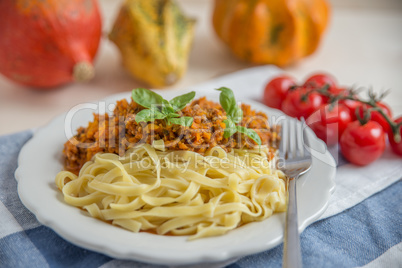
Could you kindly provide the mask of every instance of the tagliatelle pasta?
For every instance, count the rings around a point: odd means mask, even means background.
[[[236,149],[228,153],[220,147],[215,147],[206,151],[204,155],[189,151],[175,151],[165,150],[163,143],[152,146],[148,144],[142,144],[127,151],[123,157],[109,153],[98,153],[81,168],[78,176],[68,171],[62,171],[58,173],[55,180],[58,187],[62,192],[66,203],[87,210],[91,216],[114,224],[134,232],[147,231],[162,235],[190,235],[189,239],[220,235],[249,222],[266,219],[276,212],[284,211],[286,206],[284,173],[273,168],[275,158],[270,161],[267,147],[262,146],[258,149],[248,150]]]

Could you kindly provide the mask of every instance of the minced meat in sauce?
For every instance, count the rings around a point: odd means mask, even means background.
[[[85,127],[79,127],[76,135],[65,143],[63,152],[65,157],[65,169],[77,174],[84,163],[90,160],[97,152],[113,153],[123,155],[127,149],[141,143],[151,143],[155,140],[163,140],[167,149],[174,150],[188,150],[203,154],[209,148],[220,146],[228,152],[233,148],[252,148],[256,146],[255,142],[239,133],[235,133],[231,138],[224,138],[224,134],[226,114],[220,104],[210,101],[204,97],[193,101],[178,113],[184,116],[193,117],[193,122],[190,128],[174,124],[168,126],[164,120],[156,120],[152,122],[146,122],[137,123],[134,115],[145,108],[132,101],[130,103],[125,99],[118,101],[112,115],[104,114],[105,115],[94,114],[94,120]],[[260,135],[262,145],[268,145],[277,139],[277,134],[268,126],[268,118],[266,114],[252,110],[250,106],[242,103],[243,119],[240,125],[253,129]]]

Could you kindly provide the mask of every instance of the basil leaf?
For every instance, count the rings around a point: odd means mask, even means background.
[[[169,122],[175,124],[181,125],[187,127],[191,127],[191,126],[193,122],[193,118],[191,117],[180,117],[178,118],[169,118]]]
[[[235,124],[232,120],[228,119],[227,119],[222,122],[224,122],[226,126],[224,130],[224,138],[228,138],[230,137],[237,132],[237,129]]]
[[[166,116],[169,118],[175,118],[180,117],[180,114],[174,113],[170,113]]]
[[[237,104],[232,90],[228,88],[222,87],[218,89],[217,90],[221,91],[220,98],[220,103],[226,113],[228,118],[232,119],[234,123],[240,123],[243,117],[243,112],[242,110]]]
[[[240,123],[242,121],[243,115],[243,111],[240,107],[236,105],[236,107],[233,111],[233,115],[231,117],[234,123]]]
[[[135,121],[139,123],[142,122],[154,121],[157,119],[162,119],[166,118],[166,115],[160,112],[156,109],[144,109],[136,114],[135,119]]]
[[[236,101],[232,90],[228,88],[224,87],[222,87],[216,90],[221,91],[220,96],[220,103],[223,108],[225,111],[228,117],[233,117],[233,110],[237,108],[234,107],[237,107]]]
[[[175,111],[174,109],[169,102],[170,101],[168,101],[164,99],[163,98],[162,111],[163,113],[167,114],[174,113]]]
[[[258,134],[253,129],[249,129],[242,126],[237,126],[237,131],[247,136],[253,140],[259,145],[261,145],[261,140]]]
[[[248,129],[242,126],[235,126],[237,127],[237,131],[243,134],[247,135],[247,131]]]
[[[248,129],[248,133],[247,136],[253,140],[259,145],[261,145],[261,139],[257,132],[252,129]]]
[[[178,96],[169,101],[170,105],[173,107],[174,111],[178,111],[182,110],[185,106],[193,100],[196,94],[193,90],[192,92]]]
[[[164,99],[158,94],[150,90],[142,88],[137,88],[139,89],[134,89],[132,92],[132,99],[138,104],[142,106],[147,108],[151,108],[156,105],[162,105]]]
[[[151,116],[151,110],[147,109],[145,109],[139,112],[135,115],[135,120],[137,123],[151,121],[149,120]]]

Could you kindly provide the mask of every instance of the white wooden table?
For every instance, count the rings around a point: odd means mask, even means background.
[[[299,63],[283,70],[301,80],[310,73],[316,71],[326,71],[336,76],[341,84],[372,87],[377,91],[392,89],[391,93],[385,100],[393,108],[394,114],[402,115],[402,1],[398,0],[377,1],[373,0],[332,0],[332,16],[330,26],[319,49],[315,54]],[[57,115],[66,111],[79,103],[99,99],[115,93],[127,91],[142,85],[130,77],[121,65],[120,56],[115,46],[104,37],[96,61],[96,78],[87,84],[71,84],[49,92],[40,92],[29,90],[0,76],[0,135],[11,133],[43,125]],[[178,0],[187,14],[197,18],[196,36],[190,59],[189,69],[185,77],[173,87],[184,88],[208,80],[212,78],[252,66],[235,59],[216,37],[212,29],[211,20],[212,0]],[[121,1],[100,0],[104,21],[104,33],[108,32],[117,13]]]

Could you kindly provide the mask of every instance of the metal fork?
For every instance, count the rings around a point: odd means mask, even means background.
[[[286,216],[286,220],[284,240],[283,261],[283,267],[292,268],[302,267],[302,263],[300,243],[300,237],[298,229],[297,198],[296,195],[296,181],[300,176],[310,169],[312,162],[311,154],[304,148],[304,141],[308,145],[308,140],[305,130],[301,130],[305,125],[304,119],[302,125],[295,119],[286,119],[281,126],[281,139],[279,147],[279,154],[281,166],[277,166],[287,175],[288,204]]]

